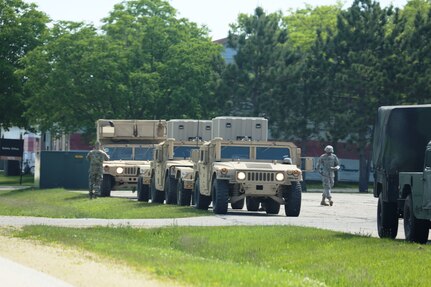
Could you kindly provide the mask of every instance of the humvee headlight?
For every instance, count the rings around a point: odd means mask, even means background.
[[[122,167],[118,167],[116,170],[117,174],[122,174],[124,170]]]
[[[277,173],[275,177],[277,181],[284,181],[285,177],[285,176],[284,174],[280,172],[281,173]]]
[[[243,172],[241,171],[237,173],[237,179],[240,180],[245,180],[246,176],[247,175]]]

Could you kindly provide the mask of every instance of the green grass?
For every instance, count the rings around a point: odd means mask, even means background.
[[[74,229],[37,226],[31,226],[16,232],[14,236],[58,243],[95,252],[141,271],[149,272],[163,279],[172,279],[186,286],[416,286],[429,286],[431,278],[431,270],[428,265],[431,260],[431,245],[408,244],[402,241],[383,240],[309,228],[288,226],[280,227],[271,226],[243,227],[173,227],[154,229],[108,228]]]
[[[125,219],[148,218],[177,218],[195,216],[209,215],[211,212],[199,210],[189,207],[181,207],[174,205],[166,205],[154,204],[121,198],[99,198],[90,200],[86,194],[69,191],[62,189],[49,189],[45,190],[31,189],[7,191],[0,191],[0,215],[17,216],[31,216],[42,217],[65,218],[105,218],[109,219],[114,218]]]
[[[5,176],[3,171],[0,171],[0,185],[15,186],[23,185],[26,186],[33,186],[34,184],[34,176],[32,175],[23,175],[22,178],[22,184],[20,184],[20,176]]]

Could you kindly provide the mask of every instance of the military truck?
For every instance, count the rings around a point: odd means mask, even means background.
[[[152,151],[155,145],[166,139],[166,120],[136,120],[100,119],[96,122],[97,132],[97,139],[101,145],[110,156],[110,161],[103,161],[103,178],[101,188],[101,197],[109,197],[112,190],[129,190],[136,191],[138,176],[144,169],[149,169],[152,156]]]
[[[428,239],[431,215],[431,143],[431,105],[411,105],[409,106],[383,106],[378,109],[376,124],[374,128],[373,151],[374,184],[373,193],[378,200],[377,217],[377,226],[379,238],[396,238],[398,231],[398,218],[404,218],[404,228],[406,240],[421,243],[426,243]]]
[[[163,203],[165,200],[167,204],[190,205],[191,199],[191,191],[193,182],[190,176],[193,170],[193,163],[191,160],[191,151],[199,148],[203,140],[209,140],[211,137],[211,130],[212,122],[208,120],[201,120],[176,119],[167,121],[168,129],[168,136],[176,138],[170,138],[156,146],[154,153],[154,158],[151,166],[151,170],[141,174],[142,181],[150,187],[152,203]]]
[[[258,211],[259,205],[263,202],[267,214],[279,214],[280,205],[285,205],[285,215],[297,217],[300,213],[302,192],[301,188],[302,172],[299,167],[301,163],[301,151],[295,144],[288,142],[250,141],[228,141],[221,138],[215,138],[209,142],[204,143],[198,151],[193,151],[194,171],[193,195],[196,208],[206,210],[212,201],[214,214],[226,214],[228,210],[228,202],[233,209],[242,209],[246,200],[247,211]],[[307,160],[307,170],[312,170],[312,162]]]
[[[177,141],[174,139],[170,138],[155,147],[154,155],[154,159],[151,164],[151,177],[150,181],[151,199],[153,203],[163,203],[165,200],[167,204],[190,205],[191,199],[191,192],[193,181],[185,179],[185,175],[191,173],[193,169],[193,163],[191,160],[191,153],[193,149],[198,149],[202,143],[202,141]]]

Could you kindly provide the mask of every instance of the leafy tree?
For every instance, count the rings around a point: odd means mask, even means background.
[[[175,10],[166,2],[158,0],[126,1],[117,5],[106,19],[100,35],[93,26],[70,22],[61,22],[55,25],[46,44],[28,55],[24,61],[25,67],[19,75],[28,78],[26,85],[28,114],[42,130],[52,130],[69,132],[81,129],[90,131],[94,130],[94,122],[99,118],[145,119],[162,118],[205,117],[214,107],[211,103],[221,62],[220,47],[212,43],[207,35],[207,31],[184,19],[176,19]]]
[[[284,63],[283,56],[287,39],[287,31],[281,22],[282,16],[281,12],[273,13],[267,15],[262,8],[256,7],[254,15],[248,15],[243,14],[239,15],[237,24],[233,25],[232,29],[229,33],[229,45],[238,50],[235,59],[235,63],[228,67],[225,74],[225,93],[229,94],[226,101],[231,108],[230,113],[234,115],[253,116],[272,113],[274,116],[273,109],[277,101],[279,89],[276,86],[275,80],[280,68]]]
[[[317,30],[320,33],[320,37],[325,41],[327,33],[326,35],[328,29],[332,30],[336,29],[337,15],[341,12],[342,4],[343,3],[339,2],[335,5],[327,6],[320,6],[314,7],[307,4],[305,8],[296,10],[289,10],[288,15],[283,18],[283,20],[288,28],[289,38],[293,46],[305,50],[309,49],[317,39]]]
[[[358,145],[358,151],[360,163],[360,191],[366,191],[368,179],[366,149],[370,142],[371,136],[371,127],[373,126],[377,102],[382,101],[386,76],[386,71],[383,67],[381,59],[388,57],[385,53],[386,33],[385,27],[392,12],[392,8],[382,9],[378,3],[370,0],[355,0],[350,8],[340,13],[337,23],[337,33],[328,41],[327,50],[327,61],[331,64],[329,76],[333,79],[330,83],[332,94],[329,98],[322,98],[319,104],[324,107],[326,119],[322,123],[328,133],[328,140],[337,140],[341,138],[347,138]]]
[[[13,125],[27,126],[27,122],[22,116],[25,109],[21,92],[22,83],[19,78],[15,75],[15,71],[21,67],[20,59],[30,51],[42,43],[44,35],[46,31],[46,25],[49,20],[45,14],[36,10],[36,6],[32,4],[27,4],[20,0],[0,0],[0,126],[7,128]]]

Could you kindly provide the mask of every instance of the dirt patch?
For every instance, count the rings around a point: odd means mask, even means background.
[[[50,275],[75,286],[89,286],[94,287],[101,286],[123,286],[127,287],[140,286],[149,286],[153,287],[178,285],[172,282],[159,282],[147,274],[143,274],[125,266],[97,256],[88,252],[76,250],[55,245],[43,245],[37,241],[13,238],[6,236],[0,234],[0,255],[11,260],[26,266]]]

